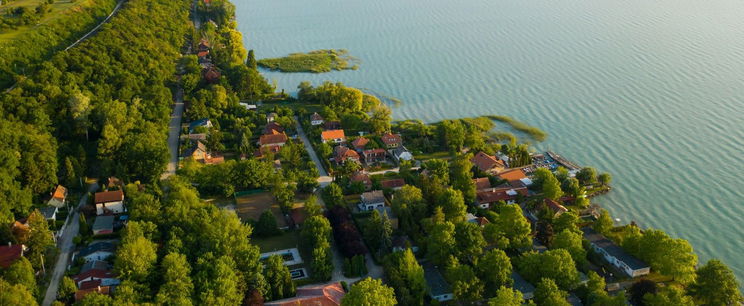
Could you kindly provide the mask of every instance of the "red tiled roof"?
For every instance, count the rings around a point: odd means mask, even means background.
[[[496,167],[504,167],[504,162],[494,156],[491,156],[483,152],[478,152],[471,160],[472,163],[482,171],[486,172]]]
[[[10,266],[23,255],[23,245],[18,244],[14,245],[7,246],[9,245],[0,246],[0,267],[7,268]]]
[[[123,201],[124,199],[124,195],[122,191],[121,190],[117,190],[115,191],[111,191],[99,192],[95,194],[95,201],[94,201],[96,204],[101,203],[113,202],[118,201]]]
[[[360,137],[351,142],[353,146],[353,147],[357,149],[363,150],[367,143],[368,144],[370,140],[364,137]]]
[[[325,130],[336,130],[341,128],[341,123],[338,121],[328,121],[324,122],[323,126]]]
[[[111,291],[109,286],[105,286],[103,287],[98,287],[82,290],[80,290],[76,291],[75,296],[75,300],[78,301],[82,300],[86,295],[95,292],[106,295],[110,295]]]
[[[381,141],[385,144],[387,145],[392,144],[399,144],[403,141],[402,140],[401,136],[397,134],[388,133],[381,136]]]
[[[287,139],[287,136],[283,133],[279,133],[277,134],[273,134],[261,135],[259,139],[259,142],[261,146],[278,144],[286,143]]]
[[[322,132],[321,137],[324,141],[325,140],[344,139],[345,137],[344,130],[328,130]]]
[[[96,279],[87,281],[81,283],[79,287],[80,290],[84,290],[88,289],[95,288],[101,285],[101,280],[99,279]]]
[[[208,55],[209,53],[209,51],[202,51],[198,52],[197,56],[199,57],[203,57]]]
[[[500,201],[505,201],[516,198],[516,195],[511,195],[507,193],[510,191],[514,191],[521,195],[525,196],[529,193],[526,188],[496,188],[490,191],[482,191],[477,193],[477,201],[482,204],[487,203],[492,203]]]
[[[66,198],[67,194],[67,189],[61,185],[57,185],[57,186],[53,194],[52,198],[62,201]]]
[[[266,126],[263,131],[263,134],[272,134],[281,133],[285,131],[285,129],[278,123],[274,121],[270,121]]]
[[[343,146],[338,146],[334,148],[336,161],[340,163],[344,162],[345,160],[350,158],[354,159],[354,158],[358,160],[359,159],[359,155],[356,151],[352,150],[347,147]]]
[[[554,213],[563,212],[567,212],[568,210],[567,208],[555,201],[551,199],[546,198],[545,200],[544,198],[544,202]]]
[[[88,278],[105,279],[110,278],[114,278],[116,277],[114,273],[108,270],[100,269],[92,269],[74,276],[73,279],[76,283],[78,283]]]
[[[498,174],[498,177],[502,179],[506,180],[510,182],[513,181],[517,181],[528,177],[526,175],[521,169],[517,168],[507,170]]]
[[[481,226],[485,226],[485,225],[490,223],[490,222],[487,218],[483,217],[477,217],[476,219],[476,223]]]
[[[359,171],[356,172],[352,174],[350,179],[353,183],[358,181],[363,182],[366,186],[370,186],[372,183],[369,177],[366,173]]]
[[[383,188],[396,188],[401,187],[405,185],[405,180],[401,178],[397,179],[390,179],[381,181],[381,184]]]
[[[474,181],[476,188],[476,190],[491,188],[491,184],[489,178],[487,177],[482,177],[484,178],[478,178],[472,180]]]
[[[346,293],[340,283],[331,283],[333,284],[321,285],[311,285],[297,288],[297,295],[294,297],[265,303],[266,306],[336,306],[340,305],[342,299]]]
[[[314,121],[323,120],[323,117],[316,112],[315,113],[311,115],[311,121]]]

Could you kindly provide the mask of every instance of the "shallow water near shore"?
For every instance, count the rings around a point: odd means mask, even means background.
[[[288,74],[264,71],[266,77],[291,93],[303,79],[317,84],[328,79],[400,99],[404,102],[393,110],[395,119],[421,119],[429,122],[449,118],[495,114],[506,115],[547,131],[550,137],[537,148],[552,150],[581,165],[592,166],[612,174],[614,191],[594,199],[624,223],[634,220],[644,227],[654,227],[690,241],[700,257],[701,264],[712,257],[723,259],[735,272],[741,283],[744,277],[744,80],[744,2],[729,0],[590,1],[442,0],[370,1],[348,0],[237,0],[237,19],[247,48],[255,50],[257,58],[274,57],[320,49],[343,48],[362,60],[359,70],[318,74],[302,73]]]

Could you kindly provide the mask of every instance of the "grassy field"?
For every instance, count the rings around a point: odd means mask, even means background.
[[[299,248],[299,234],[295,231],[290,231],[282,234],[283,235],[261,238],[252,238],[251,241],[259,247],[261,253],[263,253],[275,251],[292,248]]]
[[[69,14],[74,14],[78,12],[83,8],[93,4],[96,0],[78,0],[74,2],[70,0],[62,0],[60,1],[56,1],[50,5],[50,11],[43,16],[36,25],[21,26],[16,29],[10,29],[0,30],[0,42],[10,41],[36,29],[40,26],[53,22],[57,19]],[[40,0],[16,0],[16,1],[0,6],[0,11],[11,10],[21,7],[25,7],[28,9],[33,10],[39,5],[46,1]]]
[[[243,221],[250,219],[257,221],[262,213],[266,210],[270,208],[276,219],[277,225],[281,228],[287,226],[286,222],[277,203],[272,193],[268,192],[263,192],[254,194],[242,196],[236,198],[236,212]]]
[[[306,53],[292,53],[285,57],[277,58],[270,58],[258,60],[258,65],[262,67],[283,72],[309,72],[316,73],[329,72],[333,70],[354,70],[358,69],[359,60],[349,55],[347,50],[342,49],[338,50],[334,49],[317,50]]]

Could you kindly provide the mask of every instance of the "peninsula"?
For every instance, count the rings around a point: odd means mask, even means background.
[[[306,53],[292,53],[285,57],[277,58],[269,58],[257,60],[258,66],[283,72],[307,72],[318,73],[329,72],[333,70],[357,70],[359,67],[359,59],[353,57],[344,49],[324,49],[322,50],[317,50]]]

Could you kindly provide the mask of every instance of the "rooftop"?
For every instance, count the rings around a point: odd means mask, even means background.
[[[646,263],[635,257],[627,253],[626,251],[604,236],[590,228],[585,227],[581,229],[584,233],[583,237],[596,246],[606,251],[610,255],[627,264],[631,269],[635,270],[649,267]]]
[[[117,190],[113,191],[109,191],[99,192],[95,194],[95,202],[96,204],[101,203],[114,202],[119,201],[123,201],[124,199],[124,195],[122,191],[120,190]]]
[[[356,149],[364,149],[365,146],[369,143],[369,139],[368,139],[364,137],[360,137],[352,141],[352,146]]]
[[[374,191],[366,192],[362,194],[362,201],[365,203],[378,203],[383,202],[385,201],[384,194],[382,190],[376,190]]]
[[[66,198],[67,194],[67,189],[63,186],[58,184],[53,193],[52,198],[62,201]]]
[[[320,137],[324,140],[330,140],[341,139],[345,138],[344,130],[338,129],[336,130],[331,130],[323,131]]]
[[[498,174],[498,177],[504,180],[510,181],[518,181],[527,178],[526,174],[519,168],[515,168],[513,169],[507,170]]]
[[[285,143],[287,140],[287,136],[283,133],[278,133],[276,134],[271,134],[261,135],[259,139],[259,142],[261,146],[267,145]]]
[[[91,244],[87,247],[78,252],[77,256],[86,256],[94,253],[100,251],[111,252],[111,253],[115,252],[116,248],[117,247],[113,244],[109,242],[96,242]]]
[[[476,188],[476,190],[487,189],[492,187],[490,181],[488,177],[484,177],[482,178],[478,178],[472,180],[474,181]]]
[[[437,268],[430,262],[427,262],[422,264],[424,271],[424,276],[426,281],[429,288],[429,291],[432,296],[436,296],[444,294],[449,294],[453,293],[451,288],[448,282],[444,278]]]
[[[383,143],[387,145],[392,144],[399,144],[403,141],[402,140],[401,136],[397,134],[387,133],[383,135],[380,138]]]
[[[404,179],[400,178],[396,179],[389,179],[381,181],[381,184],[383,188],[396,188],[404,186],[406,184]]]
[[[0,246],[0,267],[7,268],[23,255],[23,250],[24,246],[19,244],[14,245],[6,245]]]
[[[102,230],[112,230],[113,228],[114,216],[99,216],[97,217],[96,217],[93,225],[92,228],[93,231]]]
[[[334,282],[335,283],[316,285],[310,285],[297,288],[295,297],[288,298],[275,301],[267,302],[263,305],[272,306],[297,306],[301,305],[314,306],[335,306],[340,305],[342,299],[346,294],[340,283]]]
[[[47,206],[40,208],[41,215],[42,214],[45,218],[46,219],[52,219],[55,215],[57,211],[58,208],[54,206]]]
[[[94,260],[95,261],[91,261],[84,263],[80,270],[80,273],[83,273],[93,269],[106,270],[110,270],[110,266],[108,262],[104,261]]]
[[[479,169],[484,172],[486,172],[496,167],[503,167],[505,166],[503,161],[494,156],[489,155],[481,151],[476,154],[470,161]]]

